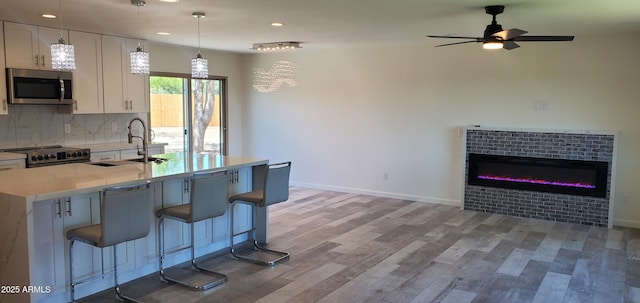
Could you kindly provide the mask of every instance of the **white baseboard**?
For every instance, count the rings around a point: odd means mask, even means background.
[[[640,221],[634,220],[628,220],[618,219],[614,219],[613,221],[613,225],[616,226],[634,228],[639,228],[640,230]]]
[[[439,198],[423,196],[411,195],[389,192],[355,188],[327,185],[298,182],[290,182],[290,185],[300,187],[327,190],[341,192],[374,196],[388,198],[405,200],[438,204],[454,206],[460,207],[462,201],[456,200]]]

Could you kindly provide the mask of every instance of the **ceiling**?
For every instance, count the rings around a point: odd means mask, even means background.
[[[1,20],[55,27],[68,29],[131,37],[138,37],[138,28],[143,39],[190,46],[198,46],[197,20],[191,16],[194,11],[205,12],[206,18],[200,20],[202,48],[248,53],[253,43],[281,41],[301,41],[303,48],[314,49],[398,43],[421,43],[433,45],[454,41],[425,38],[426,34],[443,35],[481,36],[485,26],[491,22],[491,16],[485,14],[483,6],[499,4],[506,6],[504,14],[498,16],[498,22],[505,28],[518,28],[529,31],[530,35],[575,35],[577,40],[582,35],[632,31],[640,31],[640,0],[505,0],[501,2],[481,0],[182,0],[177,3],[165,3],[158,0],[146,0],[146,6],[140,8],[139,23],[137,7],[128,0],[60,0],[62,18],[46,19],[39,16],[44,13],[59,14],[59,0],[2,0]],[[274,21],[285,23],[283,27],[269,26]],[[159,36],[156,32],[170,32],[170,36]]]

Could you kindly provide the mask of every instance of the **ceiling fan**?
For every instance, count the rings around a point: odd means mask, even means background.
[[[521,47],[515,42],[538,42],[561,41],[572,41],[575,36],[522,36],[528,32],[526,31],[515,28],[503,30],[501,25],[496,22],[496,15],[503,13],[504,9],[504,5],[493,5],[485,7],[485,12],[493,17],[492,23],[486,26],[483,37],[473,37],[430,35],[426,37],[435,38],[462,39],[472,39],[467,41],[443,44],[435,46],[438,47],[469,43],[477,43],[482,42],[485,49],[498,49],[503,48],[509,50]]]

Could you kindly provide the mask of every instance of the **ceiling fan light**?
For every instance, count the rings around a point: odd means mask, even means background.
[[[503,43],[498,41],[490,41],[486,42],[483,42],[483,48],[486,49],[502,49],[503,47]]]

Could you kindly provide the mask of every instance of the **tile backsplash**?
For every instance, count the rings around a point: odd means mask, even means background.
[[[148,116],[144,113],[106,114],[63,114],[59,113],[56,106],[44,105],[9,105],[9,115],[0,115],[0,148],[7,148],[31,146],[56,145],[80,145],[102,143],[122,143],[127,142],[127,127],[130,120],[135,117],[139,117],[146,121]],[[69,124],[71,130],[65,134],[65,124]],[[117,127],[113,128],[114,122]]]

